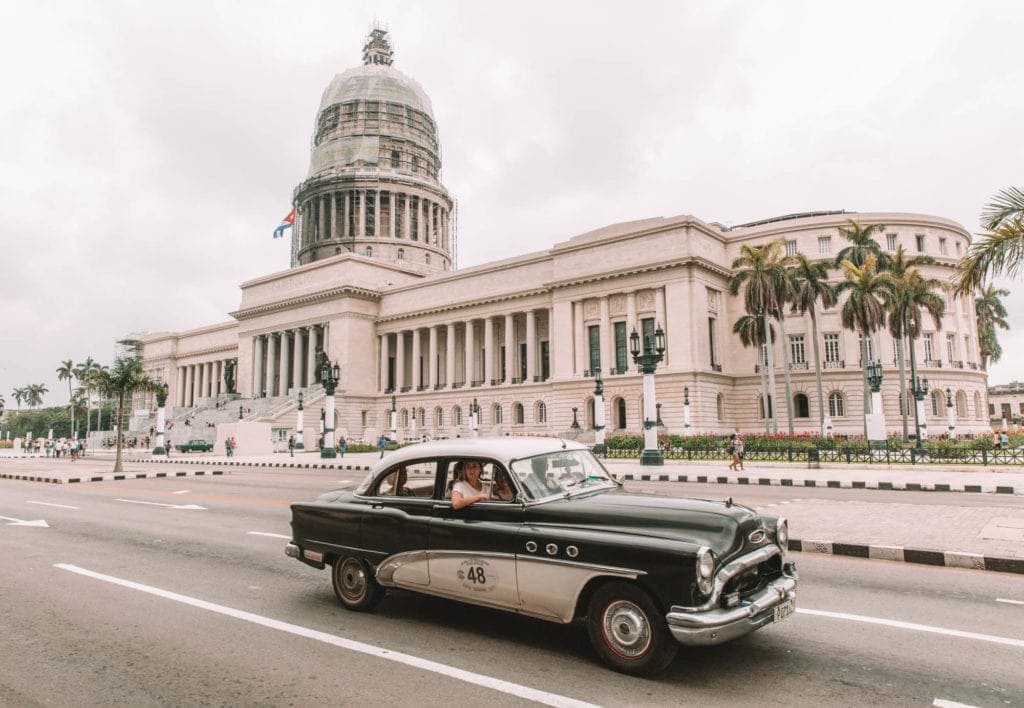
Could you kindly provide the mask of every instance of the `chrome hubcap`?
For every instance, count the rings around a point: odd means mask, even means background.
[[[366,577],[365,572],[361,564],[356,559],[346,559],[339,570],[339,584],[342,594],[347,600],[355,602],[360,600],[365,592],[366,584]]]
[[[611,603],[604,612],[603,624],[604,634],[611,648],[619,654],[629,658],[634,658],[646,652],[651,642],[651,633],[649,624],[646,617],[641,609],[633,603],[621,600]]]

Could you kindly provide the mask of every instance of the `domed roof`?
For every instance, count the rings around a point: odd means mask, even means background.
[[[365,64],[347,70],[335,77],[324,91],[320,106],[320,112],[331,105],[353,100],[392,102],[410,106],[434,118],[430,100],[418,82],[386,64]]]

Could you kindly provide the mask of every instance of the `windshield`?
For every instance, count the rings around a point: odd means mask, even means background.
[[[588,450],[572,450],[552,453],[514,461],[511,465],[512,472],[518,479],[530,498],[536,500],[617,485],[600,463]]]

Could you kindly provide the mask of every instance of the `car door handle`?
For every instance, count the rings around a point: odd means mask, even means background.
[[[441,503],[434,503],[433,505],[433,509],[437,510],[441,510],[451,508],[450,505],[445,504]]]

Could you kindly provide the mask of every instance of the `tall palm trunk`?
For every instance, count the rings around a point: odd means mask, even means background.
[[[115,425],[116,451],[115,463],[113,472],[116,474],[123,472],[122,463],[122,428],[124,404],[125,395],[123,391],[119,395],[117,413],[117,424]]]
[[[867,375],[868,356],[867,345],[869,335],[866,331],[861,338],[861,364],[863,379],[863,393],[864,435],[867,439],[868,433],[866,416],[870,411],[870,396]]]
[[[823,390],[818,329],[815,310],[812,307],[809,311],[811,317],[816,380],[818,401],[819,423],[819,429],[821,436],[825,437],[825,402],[823,394]]]
[[[791,437],[794,433],[792,406],[792,397],[789,354],[788,342],[784,320],[785,314],[781,309],[779,312],[780,336],[782,347],[784,370],[784,380],[786,399],[786,406],[788,429],[788,433]]]
[[[765,430],[766,434],[770,434],[770,418],[768,414],[768,400],[767,377],[767,355],[764,346],[758,353],[758,368],[760,373],[762,400],[762,410],[765,423]]]
[[[771,432],[778,433],[778,428],[776,414],[776,387],[774,369],[773,345],[771,337],[770,327],[767,313],[765,313],[763,319],[765,334],[767,365],[766,363],[769,392],[769,396],[766,400],[766,412],[770,413],[771,421]]]
[[[902,336],[899,339],[899,345],[897,349],[897,356],[899,369],[900,383],[900,389],[899,398],[901,410],[902,424],[902,439],[905,443],[908,439],[908,426],[909,398],[907,394],[906,365],[905,357],[906,341],[906,337]]]

